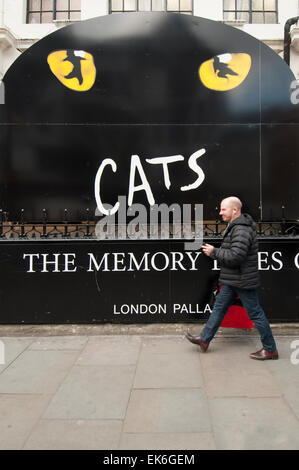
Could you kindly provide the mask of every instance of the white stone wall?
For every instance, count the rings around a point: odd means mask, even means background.
[[[216,0],[202,1],[194,0],[194,15],[206,18],[217,21],[221,21],[223,18],[223,0]]]
[[[20,54],[23,51],[39,39],[65,25],[65,22],[58,22],[47,24],[26,24],[26,0],[0,0],[0,79],[9,67]],[[278,0],[279,10],[279,24],[254,24],[236,25],[236,26],[272,47],[277,52],[282,56],[284,32],[284,26],[287,19],[299,15],[299,0]],[[223,21],[223,0],[194,0],[194,15],[203,17],[218,21]],[[81,20],[85,20],[94,17],[108,14],[108,0],[82,0]],[[291,50],[291,67],[296,76],[299,77],[299,22],[297,29],[295,25],[292,30],[292,34],[293,42]]]
[[[106,15],[109,13],[108,2],[107,0],[103,0],[97,1],[99,0],[81,0],[81,10],[82,8],[81,19],[83,20],[98,16]]]

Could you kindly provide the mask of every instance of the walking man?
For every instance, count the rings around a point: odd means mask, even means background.
[[[259,302],[257,289],[260,284],[258,269],[258,247],[256,235],[255,223],[249,214],[241,213],[242,203],[237,197],[231,196],[221,201],[220,214],[223,221],[229,223],[224,233],[223,239],[220,249],[205,243],[202,248],[204,254],[219,262],[220,270],[219,281],[222,287],[220,292],[217,296],[213,309],[205,326],[199,336],[194,336],[187,332],[186,337],[191,342],[200,346],[202,352],[205,352],[216,333],[228,309],[238,296],[241,300],[242,304],[259,333],[263,348],[249,356],[253,359],[259,360],[278,359],[278,352],[269,323]]]

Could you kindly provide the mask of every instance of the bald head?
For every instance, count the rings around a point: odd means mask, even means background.
[[[234,196],[231,196],[226,198],[221,201],[220,214],[221,215],[224,222],[228,222],[229,223],[241,215],[242,201],[241,203],[240,199]]]
[[[242,204],[241,200],[238,198],[234,196],[230,196],[226,198],[221,202],[224,202],[225,200],[228,205],[229,203],[229,206],[235,208],[239,211],[241,212]]]

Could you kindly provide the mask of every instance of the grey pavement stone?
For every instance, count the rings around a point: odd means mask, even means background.
[[[282,337],[280,336],[275,338],[280,359],[287,359],[290,361],[292,353],[294,353],[295,349],[299,350],[299,336],[295,337]],[[298,346],[295,346],[295,348],[291,348],[291,344],[296,341],[298,341]],[[299,353],[297,353],[297,357],[299,358]]]
[[[122,419],[124,418],[132,384],[135,370],[134,366],[74,366],[58,390],[43,417],[53,419]]]
[[[205,385],[205,389],[209,397],[235,397],[239,396],[246,397],[278,397],[282,395],[277,381],[269,369],[268,364],[269,361],[259,361],[253,360],[248,356],[252,352],[252,344],[248,342],[243,341],[241,337],[239,341],[222,340],[211,344],[209,350],[205,353],[199,353],[201,362]]]
[[[217,398],[209,400],[216,445],[217,449],[222,450],[299,450],[299,422],[289,411],[288,407],[282,398]]]
[[[97,450],[106,449],[113,450],[118,448],[121,433],[122,421],[113,420],[109,421],[101,420],[46,420],[42,419],[34,429],[24,447],[24,450]]]
[[[21,450],[25,441],[30,434],[34,426],[38,421],[44,410],[48,404],[51,396],[45,395],[28,395],[0,394],[0,450]]]
[[[2,345],[4,353],[3,364],[0,363],[0,373],[5,369],[24,351],[30,346],[34,339],[28,338],[21,338],[1,337]]]
[[[147,336],[145,337],[141,337],[142,349],[144,352],[162,354],[185,353],[191,352],[189,347],[190,343],[186,340],[184,336]]]
[[[134,384],[134,388],[165,388],[169,389],[180,388],[198,388],[202,387],[202,380],[201,367],[198,353],[196,348],[190,348],[185,339],[180,337],[172,338],[160,337],[162,338],[142,338],[142,347],[136,371]]]
[[[129,433],[138,433],[175,432],[182,433],[189,432],[194,433],[211,431],[211,426],[206,396],[204,391],[196,389],[174,390],[160,390],[133,390],[130,399],[124,425],[124,432]]]
[[[216,448],[213,435],[212,433],[193,433],[189,432],[183,433],[167,433],[123,433],[120,444],[119,449],[136,450],[175,450],[179,449],[190,450],[215,450]]]
[[[140,338],[136,336],[102,336],[96,337],[89,338],[88,343],[80,355],[77,360],[77,365],[132,365],[137,363],[141,342]]]
[[[73,364],[77,356],[77,351],[27,351],[21,354],[9,367],[0,374],[0,393],[26,393],[30,394],[43,393],[54,393]]]
[[[192,388],[198,388],[202,387],[202,380],[201,367],[198,353],[195,351],[191,353],[154,354],[149,352],[143,352],[142,350],[137,367],[134,385],[134,388]]]
[[[167,335],[168,325],[161,336],[147,335],[139,326],[140,334],[118,334],[115,327],[107,336],[101,335],[84,336],[76,334],[68,337],[57,328],[47,337],[2,337],[6,351],[6,364],[0,370],[0,449],[174,449],[299,449],[299,365],[291,364],[291,354],[296,353],[290,346],[293,340],[299,340],[297,336],[275,336],[280,356],[278,361],[258,362],[249,358],[250,353],[261,348],[259,337],[247,334],[215,337],[207,353],[201,353],[198,346],[193,345],[180,334]]]
[[[291,359],[281,359],[277,361],[271,361],[270,369],[278,382],[279,382],[281,390],[285,399],[299,420],[299,364],[292,364]]]
[[[259,349],[262,347],[259,336],[254,335],[252,336],[244,334],[239,336],[230,336],[229,337],[228,332],[226,336],[215,336],[211,344],[214,348],[215,344],[219,344],[220,346],[218,347],[222,348],[222,344],[232,345],[234,344],[239,345],[245,344],[256,345],[252,348],[258,347]]]
[[[64,337],[59,336],[57,337],[42,337],[34,340],[30,347],[27,349],[32,350],[80,350],[84,347],[88,340],[88,337],[76,337],[68,336]]]

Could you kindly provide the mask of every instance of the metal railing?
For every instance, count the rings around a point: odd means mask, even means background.
[[[0,240],[24,239],[22,240],[63,239],[73,240],[84,239],[99,239],[97,231],[97,225],[99,218],[90,214],[89,209],[86,209],[85,214],[82,214],[82,220],[75,223],[68,220],[68,212],[65,208],[63,220],[57,222],[49,221],[47,215],[47,211],[45,208],[42,212],[40,221],[36,222],[31,222],[26,219],[25,209],[21,209],[19,220],[10,220],[9,213],[0,209]],[[258,237],[262,238],[267,237],[276,237],[299,238],[299,220],[287,220],[282,216],[281,220],[273,221],[257,221],[256,226]],[[187,235],[189,231],[184,231],[184,226],[170,223],[166,226],[162,224],[158,224],[154,227],[149,225],[140,226],[136,225],[137,229],[142,233],[141,239],[165,239],[182,240],[192,238]],[[202,225],[203,237],[208,238],[221,238],[226,227],[226,224],[216,218],[213,220],[205,220]],[[128,225],[125,227],[118,225],[114,225],[112,237],[109,233],[109,226],[102,230],[103,239],[131,239],[128,229]],[[195,233],[196,227],[194,221],[191,225],[191,233]],[[125,232],[126,236],[122,236]]]

